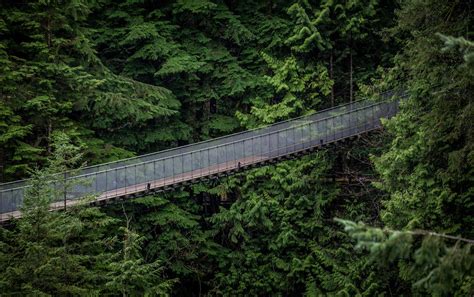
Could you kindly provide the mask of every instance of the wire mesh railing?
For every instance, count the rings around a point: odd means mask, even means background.
[[[373,102],[369,101],[356,101],[309,115],[264,127],[177,148],[115,162],[84,168],[76,176],[66,177],[68,183],[81,180],[88,180],[88,183],[78,183],[66,192],[60,201],[53,201],[52,208],[75,203],[79,198],[89,195],[95,195],[97,200],[105,200],[150,191],[183,182],[197,179],[219,173],[233,170],[252,164],[259,163],[333,142],[378,128],[381,124],[379,119],[392,117],[397,111],[398,103],[394,101]],[[27,180],[0,185],[0,221],[19,216],[25,192],[29,186]],[[55,187],[61,187],[64,174],[59,174]]]

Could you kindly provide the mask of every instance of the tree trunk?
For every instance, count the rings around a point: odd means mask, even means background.
[[[352,44],[352,34],[351,32],[350,39],[350,101],[352,104],[353,100],[353,61]]]
[[[47,133],[48,149],[47,147],[48,154],[51,154],[52,137],[52,122],[50,118],[48,121]]]
[[[333,70],[333,50],[331,50],[330,59],[330,67],[329,72],[330,70],[329,76],[330,74],[330,79],[331,79],[333,83],[331,87],[331,106],[334,107],[335,105],[334,87],[334,83],[335,83],[334,79]]]
[[[52,40],[51,23],[51,18],[48,16],[45,27],[46,32],[45,32],[46,37],[46,41],[48,48],[51,48],[52,44]]]

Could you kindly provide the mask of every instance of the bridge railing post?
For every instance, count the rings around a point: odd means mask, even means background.
[[[116,174],[117,182],[116,187],[117,189],[121,189],[121,191],[125,192],[126,188],[124,188],[125,186],[124,176],[125,176],[124,172],[124,168],[116,168]]]
[[[362,111],[364,119],[364,125],[365,127],[364,132],[369,130],[370,115],[370,111],[369,108],[364,108]]]
[[[7,200],[10,195],[11,197],[11,190],[6,190],[8,191],[4,191],[0,192],[0,211],[1,209],[0,216],[0,221],[4,221],[6,218],[6,213],[7,213],[9,208],[8,205]]]
[[[289,129],[285,129],[286,135],[288,137],[286,137],[289,141],[289,143],[287,145],[287,149],[285,155],[288,154],[293,153],[295,149],[295,144],[294,133],[296,128],[294,127],[290,127]]]
[[[140,185],[138,191],[140,192],[147,188],[148,174],[148,164],[150,163],[139,163],[141,164],[137,164],[137,165],[139,169],[139,174],[140,180],[138,184]]]
[[[254,137],[252,137],[251,140],[251,157],[250,162],[253,163],[254,163],[255,156],[254,151]]]
[[[209,176],[211,172],[211,165],[210,161],[211,159],[210,152],[209,148],[206,149],[207,155],[207,163],[208,173],[207,175]]]
[[[152,186],[155,187],[156,179],[157,181],[156,170],[156,164],[157,160],[153,160],[153,164],[152,162],[153,168],[153,173]]]
[[[198,166],[198,171],[197,175],[198,177],[202,177],[203,175],[203,170],[205,167],[205,159],[204,155],[205,153],[204,149],[201,149],[197,152],[196,159]]]
[[[199,157],[201,169],[200,172],[200,177],[201,177],[205,176],[206,172],[206,168],[208,167],[207,163],[206,150],[204,147],[203,149],[201,149],[199,153],[200,157]]]
[[[321,123],[322,131],[324,131],[325,137],[324,142],[325,144],[328,143],[329,139],[329,135],[330,131],[329,130],[328,119],[324,119]]]
[[[298,126],[297,133],[297,142],[298,144],[297,149],[298,151],[304,149],[303,136],[303,132],[306,126],[306,123],[304,123],[304,124],[299,127]]]
[[[297,128],[293,126],[292,128],[291,126],[291,130],[293,133],[292,132],[293,136],[293,146],[292,144],[293,149],[292,151],[293,153],[297,151],[298,149],[298,142],[296,140],[296,130]]]
[[[358,123],[357,112],[354,110],[352,110],[351,113],[351,125],[352,129],[351,130],[351,134],[354,135],[357,133],[358,129]]]
[[[130,188],[129,186],[130,193],[132,193],[136,192],[137,177],[136,170],[136,165],[129,165],[130,171]]]
[[[349,111],[347,115],[346,124],[347,128],[346,137],[351,136],[352,134],[352,128],[351,121],[352,111]]]
[[[191,176],[190,177],[192,181],[194,178],[194,169],[195,171],[194,164],[195,164],[194,161],[194,154],[193,150],[190,154],[190,157],[191,161],[190,159],[191,164],[190,173]]]
[[[184,181],[185,175],[185,167],[184,158],[185,154],[182,154],[178,155],[178,158],[182,159],[181,160],[181,169],[180,173],[181,177],[180,181]]]
[[[220,149],[223,147],[220,145],[219,144],[216,148],[216,152],[217,168],[217,173],[220,173],[221,172],[221,168],[222,158],[220,158]]]
[[[108,172],[109,171],[105,170],[105,188],[106,198],[107,198],[109,194],[108,191]]]
[[[297,149],[295,150],[299,151],[302,149],[303,149],[304,144],[302,143],[302,139],[303,131],[306,125],[303,121],[303,124],[299,126],[298,127],[295,132],[296,136],[295,137],[295,141],[297,144]]]
[[[340,134],[340,139],[345,138],[346,130],[347,126],[346,121],[347,114],[346,113],[342,113],[340,117],[341,118],[340,120],[341,126],[339,134]]]
[[[233,161],[232,156],[232,143],[228,143],[226,146],[226,166],[232,168]]]
[[[94,189],[94,193],[97,194],[98,192],[98,184],[97,173],[94,173],[93,181],[94,187],[93,185]]]
[[[225,171],[227,171],[229,167],[228,164],[228,153],[227,153],[229,145],[228,143],[224,143],[222,147],[223,147],[223,153],[224,165]]]
[[[309,121],[308,128],[308,148],[310,148],[313,144],[313,130],[312,132],[313,122],[311,121]]]
[[[118,194],[118,190],[119,190],[118,184],[117,169],[117,168],[114,169],[115,181],[115,195],[117,198]]]
[[[327,144],[330,140],[330,133],[331,133],[329,125],[329,119],[326,119],[323,121],[324,125],[324,129],[326,136],[325,134],[325,139],[324,143]]]
[[[277,142],[276,148],[275,151],[275,155],[277,158],[279,154],[280,144],[280,136],[278,130],[275,134],[275,135]]]
[[[175,174],[175,158],[173,155],[172,160],[172,182],[174,185],[176,177]]]
[[[166,180],[167,176],[166,171],[166,158],[160,160],[158,166],[159,164],[159,168],[161,168],[161,171],[159,171],[161,174],[161,187],[164,187],[165,185]]]
[[[6,212],[6,208],[5,201],[9,191],[1,191],[0,194],[0,221],[3,221],[4,219],[4,213]]]

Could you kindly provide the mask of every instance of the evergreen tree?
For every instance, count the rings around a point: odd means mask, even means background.
[[[375,257],[398,263],[400,279],[406,284],[405,294],[443,296],[466,296],[472,293],[473,284],[472,251],[472,206],[473,148],[472,119],[474,115],[472,107],[472,56],[473,44],[469,40],[470,6],[467,2],[433,1],[422,1],[414,0],[405,2],[398,14],[398,25],[391,29],[393,36],[403,40],[403,50],[396,58],[396,67],[384,76],[385,84],[403,84],[409,97],[400,101],[400,112],[385,125],[393,138],[386,152],[374,159],[376,168],[382,179],[376,186],[388,192],[381,218],[387,224],[385,229],[368,228],[362,225],[343,221],[346,228],[359,241],[359,245],[368,247]]]
[[[457,13],[459,17],[469,13],[468,4],[460,3],[425,1],[411,1],[405,5],[399,13],[399,22],[397,27],[392,30],[398,34],[411,34],[405,46],[403,53],[398,56],[398,77],[407,79],[408,99],[402,101],[399,114],[387,123],[388,131],[393,134],[393,140],[387,152],[375,160],[376,167],[382,178],[382,182],[378,185],[390,194],[383,216],[384,221],[392,228],[403,229],[412,229],[419,228],[461,235],[469,238],[473,237],[472,228],[472,197],[473,189],[471,181],[473,174],[473,132],[471,120],[473,116],[472,102],[472,79],[474,73],[464,58],[468,59],[473,47],[463,45],[463,56],[454,50],[444,49],[443,41],[436,33],[440,32],[448,35],[467,34],[469,18],[462,17],[445,19],[447,13]],[[455,41],[451,38],[443,37],[450,45]],[[436,12],[431,11],[436,5]]]
[[[123,232],[122,248],[118,253],[114,255],[114,261],[109,264],[108,281],[105,285],[110,294],[119,293],[123,296],[168,296],[173,284],[173,280],[162,280],[161,275],[163,269],[158,261],[151,263],[145,263],[140,253],[142,243],[144,239],[135,232],[129,229],[129,221],[127,218],[127,226],[119,229]]]
[[[136,127],[151,119],[159,118],[173,114],[179,105],[166,89],[141,83],[114,74],[107,69],[98,58],[93,44],[89,38],[91,31],[86,24],[90,12],[97,7],[97,2],[69,1],[30,1],[26,3],[8,2],[2,4],[0,30],[2,37],[0,49],[0,66],[3,70],[0,79],[2,85],[1,100],[1,112],[10,118],[6,121],[2,121],[2,146],[0,151],[3,167],[3,174],[6,180],[24,177],[33,163],[44,163],[45,159],[51,152],[51,137],[56,130],[66,131],[77,142],[83,143],[87,148],[86,156],[92,163],[131,156],[130,152],[109,145],[104,151],[104,141],[99,140],[102,130],[114,131],[123,125]]]
[[[58,170],[63,170],[75,165],[80,157],[77,153],[77,149],[69,143],[69,139],[63,134],[56,136],[52,143],[53,155],[47,168],[35,171],[25,194],[25,198],[22,210],[22,218],[16,222],[12,231],[2,228],[2,271],[0,285],[3,293],[14,295],[66,296],[71,295],[94,295],[100,292],[100,285],[103,281],[104,268],[100,263],[108,258],[110,253],[107,249],[108,244],[112,239],[105,233],[113,221],[97,209],[79,205],[74,206],[63,212],[50,212],[50,206],[74,184],[63,184],[62,175],[57,174]]]
[[[412,294],[421,296],[428,292],[431,296],[467,296],[474,291],[474,261],[473,248],[474,240],[422,230],[408,231],[401,231],[368,227],[362,223],[355,223],[351,221],[336,219],[345,226],[345,231],[358,241],[356,247],[369,250],[373,261],[382,266],[387,266],[399,260],[404,268],[400,273],[402,278],[413,281]]]

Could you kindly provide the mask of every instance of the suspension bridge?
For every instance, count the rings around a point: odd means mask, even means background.
[[[92,197],[91,202],[106,202],[111,200],[137,197],[171,189],[180,185],[235,172],[260,164],[279,160],[314,150],[333,143],[381,128],[381,118],[391,118],[398,111],[398,101],[393,100],[394,93],[384,94],[383,101],[362,100],[337,106],[309,115],[277,123],[264,127],[154,153],[84,168],[72,176],[67,173],[58,173],[56,180],[51,183],[51,188],[66,190],[50,204],[51,210],[62,209],[75,204],[83,197]],[[21,208],[25,194],[32,186],[29,179],[0,184],[0,222],[21,217]],[[67,184],[73,184],[69,189]]]

